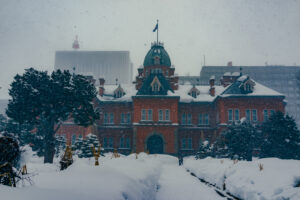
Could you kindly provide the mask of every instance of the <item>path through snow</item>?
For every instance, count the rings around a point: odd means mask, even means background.
[[[213,189],[202,183],[196,178],[192,176],[182,167],[172,164],[163,164],[161,175],[158,182],[160,186],[156,198],[158,200],[182,200],[186,199],[193,200],[213,200],[224,199],[219,196]]]

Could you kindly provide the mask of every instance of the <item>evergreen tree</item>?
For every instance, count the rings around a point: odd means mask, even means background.
[[[259,146],[260,137],[258,132],[254,126],[249,122],[245,121],[241,122],[238,122],[234,123],[227,128],[223,133],[224,138],[224,142],[227,147],[228,151],[228,155],[231,159],[235,158],[243,160],[244,159],[250,161],[252,160],[252,155],[253,149],[257,146]]]
[[[276,112],[275,114],[271,116],[269,120],[263,124],[262,128],[262,132],[264,137],[264,141],[261,147],[261,157],[276,157],[284,159],[300,159],[300,132],[298,129],[294,119],[288,115],[284,116],[284,114],[280,112]]]
[[[60,157],[58,156],[63,152],[64,152],[66,145],[66,140],[64,136],[60,135],[56,135],[55,137],[56,141],[55,146],[55,153],[56,157]]]
[[[76,139],[74,144],[72,145],[72,149],[74,152],[74,154],[81,158],[82,156],[82,152],[83,140],[82,136],[80,139],[80,137]]]
[[[20,156],[20,149],[17,140],[10,134],[5,133],[7,132],[2,132],[0,135],[0,174],[3,175],[3,176],[0,176],[0,184],[9,185],[10,185],[12,181],[13,186],[16,187],[16,183],[15,178],[17,175],[16,171],[12,167],[17,167],[19,163],[18,163]],[[4,176],[6,174],[9,174],[9,176]]]
[[[197,158],[195,159],[202,159],[209,156],[212,156],[212,153],[211,146],[208,140],[204,140],[206,141],[201,142],[199,148],[199,149],[195,157]]]
[[[93,157],[93,147],[98,148],[99,146],[99,141],[97,136],[93,134],[88,134],[86,137],[86,139],[84,139],[82,145],[81,149],[81,153],[80,157],[86,157],[84,158]]]
[[[221,134],[216,140],[212,146],[212,151],[211,156],[217,158],[228,158],[229,156],[228,148],[225,143],[225,139],[223,134]]]
[[[97,93],[93,84],[82,75],[72,75],[67,71],[56,70],[49,76],[47,72],[39,71],[32,68],[25,70],[24,75],[16,75],[9,91],[11,98],[8,104],[8,108],[6,112],[7,116],[20,124],[29,124],[39,129],[40,133],[43,135],[44,145],[44,163],[52,163],[55,150],[55,134],[63,122],[71,116],[74,122],[79,125],[86,126],[91,125],[99,116],[94,109],[92,102]]]

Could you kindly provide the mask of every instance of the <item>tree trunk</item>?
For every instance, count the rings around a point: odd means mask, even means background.
[[[45,132],[44,145],[44,163],[53,163],[54,153],[55,155],[55,146],[54,127],[54,123],[45,123],[49,125],[48,126],[44,126],[43,128]]]

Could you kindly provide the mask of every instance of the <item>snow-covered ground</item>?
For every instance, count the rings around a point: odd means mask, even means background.
[[[275,158],[259,159],[251,162],[243,161],[234,162],[234,161],[227,159],[217,159],[209,158],[198,160],[194,159],[194,157],[189,157],[184,160],[184,167],[188,169],[198,177],[203,179],[223,189],[223,185],[225,182],[226,190],[232,194],[242,199],[261,200],[268,199],[272,200],[279,199],[277,200],[289,199],[300,200],[300,187],[293,187],[300,182],[300,160],[283,160]],[[259,167],[260,163],[263,168],[261,171]]]
[[[135,154],[118,158],[113,158],[111,154],[106,154],[106,157],[100,157],[100,166],[94,166],[94,159],[82,159],[76,158],[73,164],[67,170],[59,171],[58,160],[55,160],[55,164],[43,164],[41,158],[34,157],[27,159],[27,164],[28,172],[38,174],[32,178],[34,183],[32,186],[28,185],[24,187],[12,188],[5,186],[0,186],[0,193],[1,199],[10,200],[53,200],[51,199],[60,200],[97,200],[101,199],[108,200],[130,199],[135,200],[149,200],[160,199],[164,200],[199,199],[209,199],[213,200],[222,198],[215,193],[213,189],[209,188],[194,177],[190,176],[183,167],[179,167],[177,158],[165,155],[148,155],[144,153],[140,153],[137,160]]]
[[[37,174],[33,177],[33,185],[25,184],[25,186],[21,184],[16,188],[9,187],[0,185],[0,195],[1,199],[10,200],[53,200],[80,200],[84,199],[93,200],[99,199],[110,200],[128,199],[137,200],[169,200],[191,200],[195,199],[212,200],[224,199],[215,192],[214,189],[201,182],[195,177],[192,176],[185,170],[188,169],[193,172],[199,177],[222,188],[225,181],[227,191],[243,199],[300,199],[300,188],[293,187],[296,182],[300,180],[300,161],[273,159],[275,158],[257,160],[252,162],[242,162],[240,161],[235,164],[231,160],[225,159],[215,159],[209,158],[200,160],[196,160],[192,157],[186,158],[183,166],[178,166],[178,162],[177,158],[166,155],[148,155],[144,153],[140,153],[137,160],[135,154],[118,158],[113,158],[111,154],[106,154],[106,157],[100,157],[100,166],[94,166],[94,159],[84,159],[74,158],[74,163],[67,170],[59,171],[58,159],[55,160],[54,164],[42,164],[42,158],[32,156],[30,151],[25,155],[23,162],[27,163],[28,172]],[[263,169],[261,172],[257,164],[263,164]]]

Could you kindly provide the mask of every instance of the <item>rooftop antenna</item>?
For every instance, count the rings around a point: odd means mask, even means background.
[[[114,79],[116,80],[116,85],[118,85],[118,78]]]
[[[72,47],[74,50],[78,50],[79,48],[78,36],[77,34],[73,43]]]
[[[204,59],[204,65],[202,66],[205,66],[205,55],[203,55]]]

